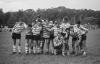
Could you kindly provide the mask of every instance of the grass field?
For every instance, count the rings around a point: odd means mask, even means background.
[[[100,29],[96,29],[94,30],[90,30],[88,34],[87,35],[87,55],[86,57],[80,56],[71,55],[69,56],[55,55],[57,56],[53,55],[48,55],[44,54],[36,55],[31,54],[26,56],[25,54],[24,47],[25,39],[25,35],[24,35],[25,33],[22,34],[22,40],[21,44],[22,44],[21,48],[22,54],[19,55],[19,54],[12,55],[11,52],[12,54],[12,46],[13,42],[11,38],[10,32],[0,32],[0,64],[100,64]],[[71,37],[69,42],[70,48],[71,51]]]

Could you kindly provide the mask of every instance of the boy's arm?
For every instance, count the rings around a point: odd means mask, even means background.
[[[12,37],[12,33],[13,33],[15,28],[18,23],[16,22],[13,28],[12,27],[11,35]]]
[[[55,37],[53,41],[54,42],[54,46],[58,45],[55,43],[57,42]]]
[[[50,28],[46,27],[47,32],[48,31],[51,31]]]
[[[87,32],[85,33],[87,34],[89,30],[86,28],[82,26],[81,27],[80,29]]]
[[[17,26],[18,22],[17,21],[12,29],[12,32],[10,33],[13,33],[16,26]]]

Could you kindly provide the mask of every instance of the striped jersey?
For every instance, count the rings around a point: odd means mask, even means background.
[[[56,36],[53,41],[54,42],[54,46],[58,46],[64,43],[64,41],[63,37],[58,38],[58,36]]]
[[[16,33],[20,33],[28,26],[24,23],[22,23],[22,24],[18,22],[17,22],[14,27],[13,26],[12,32]]]
[[[32,27],[32,31],[33,35],[40,35],[40,30],[41,32],[42,27],[37,25],[35,25]]]
[[[26,35],[32,35],[32,28],[31,27],[27,27],[26,30]]]
[[[50,29],[50,26],[48,25],[45,24],[47,23],[42,23],[43,28],[42,26],[43,34],[43,38],[50,38],[50,31],[47,29]]]
[[[57,36],[58,32],[62,32],[61,31],[60,27],[55,26],[50,29],[54,31],[54,36]]]
[[[68,23],[62,23],[60,26],[62,33],[66,33],[66,29],[70,27],[70,24]]]
[[[89,30],[83,26],[81,24],[79,28],[80,29],[82,34],[87,34],[85,33],[89,31]],[[74,26],[77,27],[77,24]]]
[[[50,30],[53,26],[54,28],[54,24],[50,23],[49,22]],[[53,31],[50,31],[50,34],[53,34]]]
[[[73,32],[74,34],[73,35],[77,37],[81,37],[82,33],[82,30],[75,25],[73,27]]]

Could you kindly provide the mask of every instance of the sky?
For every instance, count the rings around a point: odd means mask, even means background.
[[[20,9],[27,10],[28,9],[32,9],[37,10],[38,8],[42,9],[54,7],[65,6],[66,8],[75,9],[89,9],[96,10],[100,10],[100,6],[99,8],[100,4],[100,0],[0,0],[0,8],[2,8],[4,12],[13,11],[18,11]]]

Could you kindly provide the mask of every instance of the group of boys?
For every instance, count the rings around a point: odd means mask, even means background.
[[[21,20],[15,24],[15,25],[12,30],[12,38],[14,43],[13,48],[13,54],[17,53],[16,52],[16,40],[18,40],[18,51],[20,55],[21,51],[20,49],[21,43],[21,35],[22,31],[26,30],[24,31],[26,32],[26,36],[25,38],[27,42],[25,44],[25,50],[26,54],[32,53],[32,52],[36,54],[39,53],[43,53],[44,44],[46,44],[45,48],[46,50],[47,55],[49,52],[50,42],[52,45],[52,49],[53,47],[52,52],[55,56],[58,52],[59,51],[61,52],[63,56],[65,56],[67,52],[67,55],[70,55],[69,49],[69,45],[68,43],[70,35],[72,38],[72,49],[73,49],[72,53],[76,54],[83,53],[83,55],[86,55],[86,34],[88,33],[88,29],[87,29],[81,25],[81,22],[79,21],[74,25],[70,25],[70,23],[68,23],[68,19],[66,16],[63,20],[61,24],[59,24],[56,20],[54,24],[53,21],[50,21],[50,22],[47,20],[41,20],[39,16],[38,16],[36,20],[36,21],[31,24],[27,25],[23,22]]]

